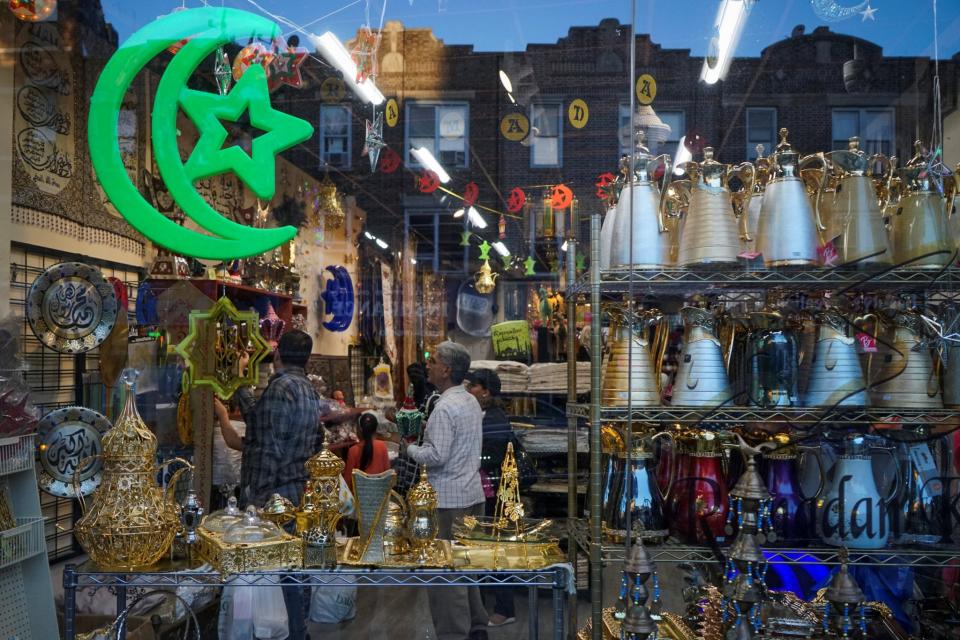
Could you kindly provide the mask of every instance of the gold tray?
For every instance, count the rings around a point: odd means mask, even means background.
[[[246,543],[227,543],[223,541],[222,534],[215,533],[200,527],[198,531],[199,536],[198,555],[222,574],[231,574],[265,570],[275,570],[293,568],[301,568],[303,564],[303,545],[300,538],[284,533],[281,540]]]
[[[349,560],[352,544],[359,544],[359,537],[348,538],[343,548],[338,546],[338,563],[347,566],[356,566],[403,569],[420,568],[454,568],[454,562],[451,544],[449,540],[435,540],[430,551],[430,560],[422,564],[417,561],[416,555],[412,553],[398,554],[385,554],[385,559],[383,563],[375,564]]]
[[[469,568],[481,568],[494,570],[511,569],[540,569],[554,564],[566,562],[567,558],[554,540],[538,543],[493,542],[461,539],[457,541],[462,546],[455,549],[458,560],[462,557]]]

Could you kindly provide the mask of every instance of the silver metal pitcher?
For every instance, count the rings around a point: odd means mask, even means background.
[[[613,223],[610,256],[610,268],[660,269],[672,266],[671,251],[671,234],[664,211],[661,191],[653,178],[653,174],[661,164],[664,168],[664,181],[670,174],[670,156],[661,155],[654,158],[643,144],[643,136],[638,134],[638,146],[634,158],[634,175],[621,190]],[[629,173],[629,158],[625,158],[621,162]]]
[[[831,231],[840,233],[837,247],[841,264],[855,262],[859,266],[892,264],[892,253],[889,248],[878,186],[888,183],[892,172],[892,164],[884,154],[868,155],[859,148],[859,137],[853,137],[849,139],[847,150],[832,151],[828,155],[832,163],[833,175],[838,180],[832,198],[824,194],[830,201],[830,220],[824,224],[829,228],[824,240],[832,240]],[[880,164],[884,169],[878,174],[873,169]]]
[[[735,263],[741,250],[741,241],[750,241],[746,217],[743,213],[752,193],[755,180],[755,168],[750,162],[730,167],[713,159],[713,147],[705,147],[703,163],[687,162],[682,166],[689,178],[689,203],[680,228],[680,236],[678,264],[685,267],[714,263]],[[736,175],[741,181],[741,189],[733,194],[729,188],[729,178]]]
[[[612,248],[613,235],[617,210],[616,202],[607,208],[601,227],[600,238],[600,266],[601,270],[608,270],[610,267]]]
[[[820,194],[816,196],[812,207],[808,198],[804,183],[800,176],[800,170],[811,162],[818,163],[826,174],[826,161],[822,154],[811,155],[802,158],[787,141],[788,129],[780,128],[780,141],[771,159],[771,168],[765,190],[758,226],[756,250],[762,254],[766,266],[771,267],[817,264],[818,259],[819,231],[824,228],[819,219]]]
[[[897,170],[900,181],[900,196],[890,220],[890,243],[895,264],[913,260],[904,267],[922,269],[940,269],[951,263],[954,256],[955,240],[951,238],[949,221],[953,207],[955,192],[955,181],[931,165],[931,157],[919,140],[914,143],[915,154],[905,166]],[[931,253],[936,253],[923,258],[919,257]]]
[[[611,312],[614,320],[609,339],[610,347],[604,368],[602,395],[604,405],[617,407],[632,406],[638,407],[659,406],[661,394],[660,371],[668,341],[669,327],[658,310],[637,311],[627,309]],[[652,327],[652,340],[648,335]]]
[[[681,310],[684,326],[684,340],[677,373],[673,387],[672,404],[679,406],[715,406],[730,400],[732,394],[720,341],[716,335],[716,318],[712,310],[706,308],[686,306]]]
[[[849,336],[850,324],[838,310],[829,309],[818,314],[819,328],[807,389],[804,398],[804,405],[809,406],[827,407],[838,406],[851,407],[866,406],[868,401],[867,386],[857,351],[855,338]]]
[[[878,407],[936,409],[943,407],[939,380],[929,345],[925,337],[925,324],[918,312],[910,310],[898,311],[893,319],[893,332],[892,347],[882,346],[880,352],[882,362],[871,389],[873,404]]]
[[[747,232],[747,238],[742,238],[741,247],[742,251],[753,251],[755,247],[765,187],[770,169],[770,159],[763,156],[764,150],[763,143],[756,145],[757,158],[754,162],[754,173],[753,192],[746,204],[745,209]]]

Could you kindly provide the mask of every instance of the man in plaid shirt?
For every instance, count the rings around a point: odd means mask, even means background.
[[[479,473],[482,436],[482,411],[477,399],[462,385],[472,358],[463,346],[446,341],[438,345],[428,361],[428,379],[441,394],[428,419],[422,445],[406,445],[406,453],[416,462],[427,467],[430,482],[438,494],[439,539],[452,539],[452,525],[455,519],[467,515],[483,516],[485,499]],[[485,640],[488,617],[477,587],[457,587],[428,590],[432,616],[438,640]]]

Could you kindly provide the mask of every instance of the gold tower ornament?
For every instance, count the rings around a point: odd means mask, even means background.
[[[418,563],[421,564],[434,563],[431,552],[439,530],[439,524],[436,511],[438,502],[437,492],[428,481],[426,465],[421,465],[419,482],[410,489],[407,498],[407,532],[410,545]]]
[[[260,333],[259,317],[256,311],[239,311],[227,297],[221,297],[209,311],[191,311],[189,318],[189,334],[174,348],[184,359],[191,385],[209,385],[220,398],[229,399],[240,387],[257,385],[259,365],[270,353],[270,348]],[[245,351],[249,356],[249,362],[246,372],[240,371],[240,358]]]
[[[81,509],[85,512],[75,526],[75,534],[80,545],[100,569],[114,571],[131,571],[152,565],[167,553],[175,536],[180,529],[179,508],[169,493],[176,487],[179,476],[190,468],[189,464],[174,474],[165,493],[158,485],[156,460],[157,440],[137,411],[135,389],[138,371],[128,367],[121,375],[123,395],[123,408],[113,428],[104,435],[102,441],[103,474],[101,484],[93,494],[89,508],[81,496]],[[85,461],[77,467],[84,468]]]
[[[336,528],[342,516],[342,506],[339,495],[340,477],[345,465],[343,461],[328,448],[325,442],[322,449],[305,463],[306,470],[310,476],[297,513],[297,531],[301,534],[304,544],[304,564],[308,567],[332,567],[336,565]]]

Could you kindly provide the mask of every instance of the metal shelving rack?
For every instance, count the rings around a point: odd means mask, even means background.
[[[568,464],[570,500],[568,525],[570,562],[575,564],[578,550],[586,554],[590,567],[590,593],[594,638],[601,628],[603,602],[602,569],[606,564],[624,561],[624,545],[604,543],[601,513],[601,425],[606,422],[727,425],[776,421],[802,428],[826,422],[840,422],[850,426],[881,424],[922,424],[935,427],[956,426],[960,421],[960,414],[952,409],[932,410],[867,408],[851,409],[805,407],[770,409],[724,405],[713,408],[672,406],[654,407],[606,407],[601,404],[601,301],[647,298],[673,298],[696,294],[716,295],[721,301],[762,300],[767,290],[778,289],[800,295],[807,292],[830,292],[833,298],[857,296],[868,293],[893,295],[914,294],[926,302],[960,300],[960,268],[953,266],[940,270],[907,269],[797,268],[771,270],[760,268],[633,270],[626,269],[600,270],[600,214],[590,215],[590,269],[580,278],[568,271],[566,293],[569,319],[575,317],[576,303],[589,301],[591,313],[591,394],[589,403],[578,402],[576,394],[576,366],[568,362],[568,429],[573,443],[579,421],[588,421],[590,431],[589,519],[576,518],[576,455],[570,455]],[[959,549],[938,546],[922,549],[849,550],[849,565],[943,568],[954,563],[960,555]],[[647,546],[653,562],[682,563],[723,563],[722,550],[669,543]],[[839,549],[827,547],[792,548],[765,548],[770,563],[839,565]],[[575,257],[576,240],[568,242],[571,262]],[[570,629],[576,629],[576,615],[571,614]],[[574,344],[572,330],[567,337]]]
[[[539,638],[538,588],[551,588],[553,595],[553,639],[563,640],[566,615],[565,598],[571,578],[569,568],[564,565],[555,565],[535,570],[439,569],[405,569],[340,567],[335,569],[299,569],[287,571],[265,571],[227,576],[214,571],[187,571],[173,565],[170,570],[130,573],[98,571],[92,564],[66,565],[63,575],[64,592],[65,640],[75,640],[76,588],[105,586],[116,590],[117,615],[126,608],[128,587],[150,587],[155,588],[247,586],[262,585],[261,577],[268,576],[284,579],[284,586],[299,585],[304,587],[354,585],[364,587],[392,587],[409,586],[439,588],[472,586],[479,587],[508,587],[527,588],[530,607],[529,638]]]

